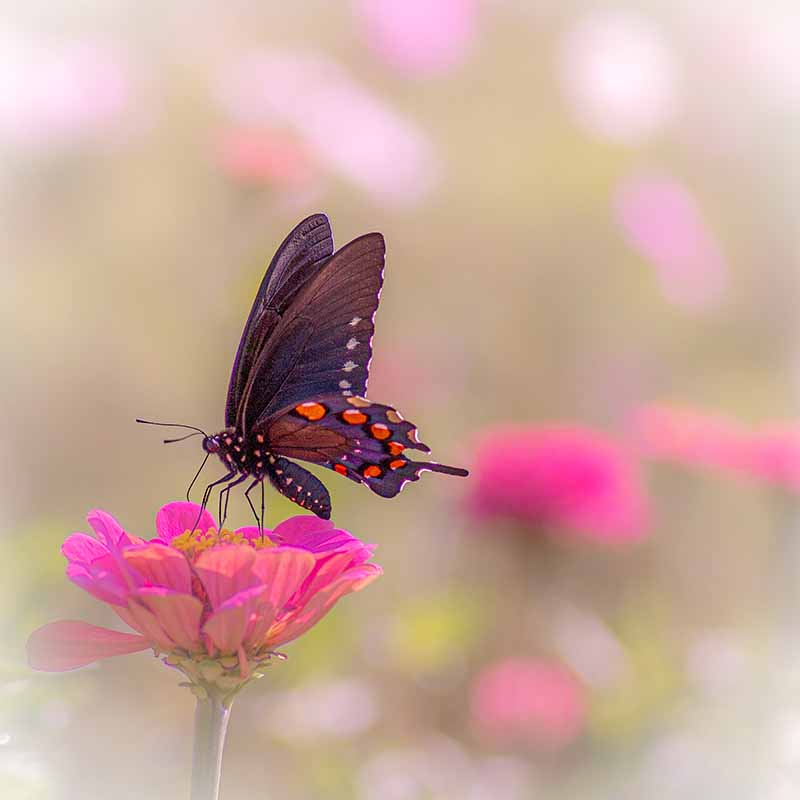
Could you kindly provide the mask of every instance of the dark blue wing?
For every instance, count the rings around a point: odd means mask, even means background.
[[[328,218],[323,214],[315,214],[300,222],[291,232],[278,249],[269,266],[262,281],[244,328],[232,369],[226,403],[225,426],[232,426],[236,424],[240,404],[251,376],[252,368],[271,333],[297,293],[333,253],[333,238]]]
[[[374,318],[382,285],[385,254],[384,239],[378,232],[357,238],[339,250],[294,293],[287,307],[260,346],[258,355],[249,371],[249,378],[238,407],[237,426],[246,431],[259,427],[283,409],[311,397],[339,393],[346,396],[365,394],[374,332]]]

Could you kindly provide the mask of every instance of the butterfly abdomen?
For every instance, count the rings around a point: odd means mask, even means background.
[[[291,461],[280,456],[274,458],[270,461],[267,473],[272,484],[279,492],[303,508],[313,511],[316,515],[324,519],[330,519],[331,507],[329,494],[321,481],[308,471]]]

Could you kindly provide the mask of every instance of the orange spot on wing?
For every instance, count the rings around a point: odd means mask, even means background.
[[[404,445],[398,442],[392,441],[387,443],[388,450],[391,455],[395,456],[399,455],[406,449]]]
[[[394,470],[399,469],[405,466],[408,462],[404,459],[395,459],[389,463],[390,469]]]
[[[368,419],[367,415],[362,412],[353,409],[349,409],[342,412],[342,419],[349,424],[356,425],[365,423]]]
[[[371,435],[376,439],[383,440],[390,438],[391,434],[391,430],[384,423],[376,423],[370,426]]]
[[[383,474],[381,468],[375,465],[367,465],[363,470],[363,474],[365,477],[372,478],[379,477]]]
[[[295,407],[295,412],[301,416],[311,421],[316,421],[324,417],[328,410],[322,404],[314,402],[305,402]]]
[[[333,468],[338,473],[346,476],[348,472],[346,467],[344,465],[340,464],[335,464]]]

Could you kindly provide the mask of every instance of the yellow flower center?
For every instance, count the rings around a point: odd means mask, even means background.
[[[197,528],[193,531],[187,530],[172,540],[171,546],[183,552],[189,560],[193,561],[203,552],[210,548],[221,545],[249,545],[258,550],[275,546],[266,536],[249,539],[240,533],[226,529],[218,530],[214,528],[210,528],[204,532]]]

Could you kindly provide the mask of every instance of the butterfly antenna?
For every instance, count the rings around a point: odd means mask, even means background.
[[[194,435],[201,434],[206,437],[209,435],[204,431],[197,427],[189,425],[176,423],[166,423],[141,419],[137,417],[136,422],[141,424],[145,424],[166,427],[177,427],[191,430],[197,432],[180,438],[174,439],[164,440],[164,443],[172,443],[181,441]]]
[[[181,437],[172,439],[164,439],[163,443],[167,444],[180,442],[192,437],[200,435],[206,435],[201,432],[194,432],[185,435]]]
[[[191,502],[190,497],[190,492],[205,466],[208,459],[211,453],[207,453],[200,467],[192,480],[189,485],[186,492],[186,497],[188,502]]]

